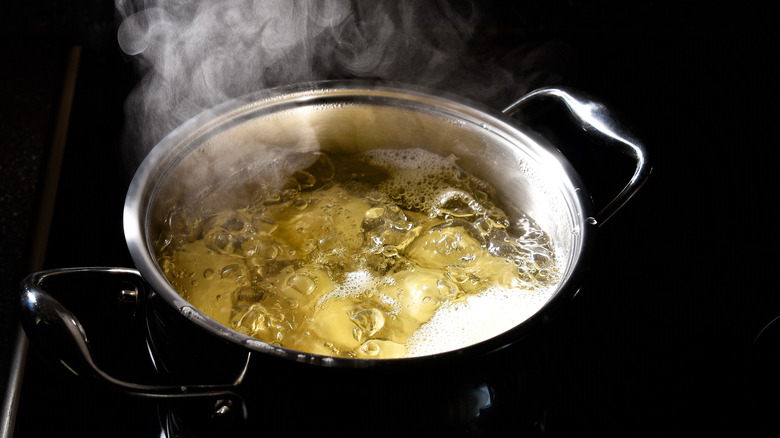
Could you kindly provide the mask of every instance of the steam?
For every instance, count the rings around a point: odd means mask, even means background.
[[[497,96],[513,98],[528,91],[528,82],[521,77],[527,74],[528,63],[517,55],[509,61],[520,76],[474,53],[471,43],[482,16],[476,5],[466,1],[376,0],[372,1],[352,0],[214,0],[210,1],[182,0],[115,0],[120,22],[118,41],[123,52],[133,59],[142,78],[126,103],[127,125],[125,138],[135,155],[130,161],[138,161],[163,137],[183,122],[204,110],[233,98],[269,87],[327,79],[370,78],[424,86],[457,93],[471,99],[492,102]]]

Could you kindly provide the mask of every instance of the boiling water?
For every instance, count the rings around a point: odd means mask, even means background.
[[[312,353],[353,358],[389,358],[424,355],[457,349],[492,337],[524,321],[545,303],[559,279],[554,247],[547,235],[525,216],[513,222],[495,203],[493,188],[458,168],[455,157],[443,157],[421,150],[387,151],[348,156],[312,154],[308,168],[294,172],[283,184],[244,207],[198,218],[193,207],[171,210],[156,246],[158,262],[171,284],[188,301],[215,320],[245,334],[279,346]]]

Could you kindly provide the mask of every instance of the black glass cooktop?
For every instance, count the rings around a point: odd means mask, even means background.
[[[573,305],[539,333],[548,361],[549,396],[537,432],[540,436],[689,436],[721,431],[765,431],[777,402],[765,396],[778,387],[775,372],[780,341],[777,324],[770,324],[780,313],[780,299],[771,278],[780,259],[780,236],[774,223],[776,216],[774,124],[761,102],[778,91],[768,60],[760,15],[744,10],[728,29],[720,26],[728,13],[658,10],[659,6],[649,6],[639,29],[630,22],[601,22],[599,28],[578,20],[559,27],[553,19],[528,34],[521,25],[497,28],[505,43],[564,44],[573,68],[561,83],[587,92],[612,104],[645,142],[654,162],[654,173],[641,193],[601,229],[589,276]],[[125,192],[132,170],[127,170],[118,147],[122,130],[124,97],[135,81],[132,69],[113,43],[83,49],[45,267],[98,266],[133,266],[123,240],[121,217]],[[58,431],[76,436],[159,436],[162,429],[156,403],[93,387],[50,366],[31,351],[27,358],[14,437],[43,436]],[[134,320],[117,318],[108,334],[94,340],[107,346],[109,366],[140,379],[153,379]],[[608,189],[613,164],[596,149],[570,152],[600,196]],[[101,319],[101,298],[81,303],[85,318]],[[543,127],[544,134],[564,142],[577,132],[555,132]]]

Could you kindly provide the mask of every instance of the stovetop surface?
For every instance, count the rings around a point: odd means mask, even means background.
[[[776,67],[771,67],[762,25],[730,19],[731,28],[718,27],[727,14],[702,15],[690,11],[679,11],[666,22],[644,21],[640,30],[624,24],[613,28],[546,28],[534,34],[535,42],[551,40],[568,45],[576,54],[576,74],[564,79],[565,84],[602,98],[623,114],[646,144],[655,164],[652,178],[632,202],[600,230],[597,251],[588,279],[573,305],[542,331],[550,349],[550,373],[558,379],[545,419],[545,436],[685,435],[768,426],[765,416],[778,402],[762,397],[778,386],[772,370],[780,343],[776,324],[769,326],[757,344],[755,338],[780,314],[780,298],[770,276],[780,260],[780,237],[775,221],[778,210],[774,174],[778,156],[772,115],[762,103],[777,94]],[[82,57],[45,267],[94,266],[133,266],[122,239],[121,214],[130,171],[124,168],[118,147],[123,119],[122,102],[134,79],[131,69],[111,43],[85,48]],[[15,436],[42,436],[58,430],[81,436],[160,436],[159,418],[155,403],[91,387],[52,368],[31,352],[27,360]],[[132,355],[127,359],[120,350],[116,366],[144,368]],[[513,40],[527,37],[519,30],[508,30]],[[652,17],[665,16],[651,8]]]

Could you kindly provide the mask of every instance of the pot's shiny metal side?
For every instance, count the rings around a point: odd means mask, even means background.
[[[396,360],[357,360],[318,356],[273,346],[236,332],[204,315],[174,291],[155,262],[153,243],[163,216],[173,205],[194,203],[221,208],[245,204],[263,187],[299,169],[292,163],[296,153],[322,150],[337,154],[356,153],[370,149],[423,148],[443,156],[454,154],[464,169],[491,184],[499,194],[501,207],[514,219],[525,213],[549,233],[560,249],[560,270],[563,279],[558,290],[545,307],[531,318],[505,334],[459,351],[432,356],[479,354],[499,349],[521,338],[536,325],[547,320],[555,303],[570,299],[576,292],[597,221],[593,205],[580,179],[559,151],[512,119],[486,108],[411,89],[339,82],[314,85],[308,88],[283,89],[239,99],[189,121],[158,144],[141,165],[129,189],[124,214],[126,239],[136,266],[162,299],[199,327],[250,350],[307,363],[349,368],[384,366]]]

